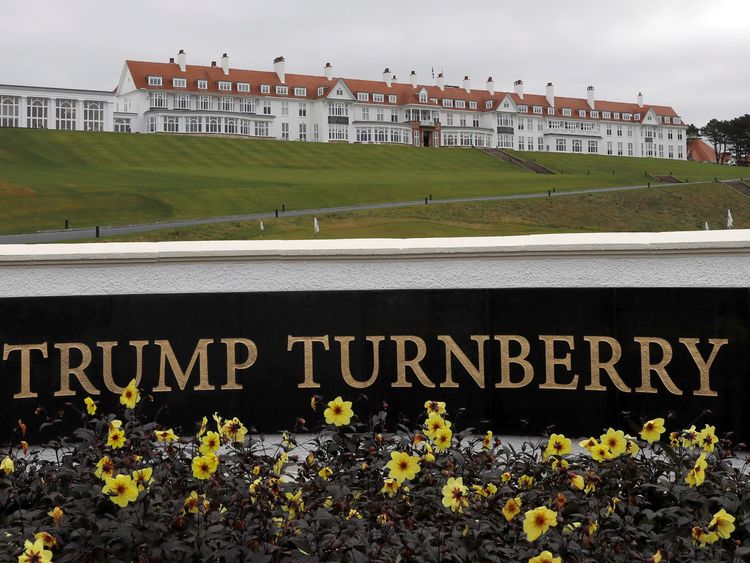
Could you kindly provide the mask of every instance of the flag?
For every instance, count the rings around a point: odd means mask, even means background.
[[[316,217],[314,217],[314,221],[313,226],[314,234],[316,237],[320,230],[318,221]]]
[[[709,230],[709,226],[707,220],[704,225],[704,230],[708,231]]]
[[[432,67],[432,78],[434,81],[435,77],[435,74],[434,67]]]
[[[260,223],[259,228],[262,233],[264,230],[264,225],[262,221],[260,221]]]
[[[731,211],[729,208],[727,211],[727,229],[729,229],[733,228],[733,220],[732,216]]]

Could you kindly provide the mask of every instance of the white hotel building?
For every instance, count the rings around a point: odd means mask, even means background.
[[[467,146],[510,148],[522,151],[540,151],[680,159],[687,158],[685,124],[671,107],[645,104],[641,93],[633,103],[596,100],[593,86],[589,86],[585,98],[557,97],[551,82],[543,95],[525,93],[523,81],[517,80],[511,92],[497,90],[491,77],[487,79],[484,89],[474,89],[466,76],[461,86],[446,85],[441,73],[433,85],[421,84],[413,70],[407,82],[398,82],[388,68],[379,81],[335,77],[331,64],[326,64],[321,75],[287,74],[283,56],[274,60],[272,72],[230,68],[228,55],[206,66],[187,64],[185,51],[167,63],[126,61],[116,89],[112,92],[0,85],[0,126],[133,133],[204,134],[314,142],[387,143],[421,146]]]

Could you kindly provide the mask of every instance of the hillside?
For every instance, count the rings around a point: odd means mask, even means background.
[[[7,129],[0,129],[0,205],[4,211],[0,233],[25,232],[62,227],[66,218],[72,227],[150,222],[169,219],[207,217],[268,211],[285,206],[290,209],[421,199],[430,193],[436,198],[492,195],[645,183],[645,170],[652,174],[678,173],[692,180],[737,176],[737,169],[661,160],[523,153],[523,158],[537,158],[553,169],[561,165],[564,175],[536,175],[471,149],[416,149],[412,147],[305,143],[159,135],[135,135]]]

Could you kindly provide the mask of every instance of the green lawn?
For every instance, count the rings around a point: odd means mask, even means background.
[[[321,227],[319,238],[393,238],[508,235],[543,233],[693,230],[702,229],[706,220],[713,229],[725,228],[727,208],[731,208],[736,228],[750,228],[750,198],[720,184],[707,183],[690,186],[672,186],[638,190],[547,198],[464,204],[443,204],[358,212],[329,214],[318,217]],[[209,240],[259,239],[259,226],[257,222],[235,222],[222,224],[166,230],[126,237],[103,239],[107,241]],[[264,221],[264,239],[312,239],[312,217],[282,218]]]
[[[565,173],[561,175],[536,175],[471,149],[418,149],[413,147],[285,142],[175,136],[0,129],[0,204],[2,211],[1,233],[25,232],[62,227],[66,218],[72,227],[111,225],[271,211],[283,204],[292,209],[420,199],[431,193],[436,198],[522,193],[613,185],[641,184],[646,181],[644,169],[655,175],[676,171],[692,180],[737,176],[738,169],[662,160],[523,153],[523,158],[536,158],[553,169],[559,166]]]

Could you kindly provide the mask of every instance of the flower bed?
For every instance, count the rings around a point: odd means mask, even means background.
[[[631,435],[611,428],[580,443],[586,453],[573,453],[572,441],[560,433],[513,450],[491,435],[452,426],[444,403],[428,402],[415,427],[385,410],[368,420],[357,421],[351,403],[338,397],[324,405],[312,397],[310,418],[324,417],[325,424],[308,445],[309,453],[297,456],[294,434],[285,434],[281,444],[270,449],[237,418],[202,417],[188,439],[141,417],[139,391],[132,381],[121,397],[122,415],[99,415],[95,401],[86,399],[81,426],[72,436],[48,446],[61,453],[58,461],[43,461],[22,442],[0,464],[0,561],[273,561],[313,559],[339,561],[528,561],[535,563],[566,561],[727,561],[744,559],[750,552],[750,498],[747,472],[730,465],[728,443],[719,441],[712,426],[675,431],[662,419],[647,421]],[[307,430],[301,418],[297,430]]]

